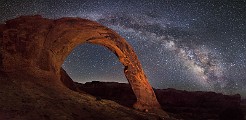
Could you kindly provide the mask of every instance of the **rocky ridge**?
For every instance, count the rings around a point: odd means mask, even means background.
[[[179,90],[168,88],[170,89],[154,89],[157,99],[162,107],[165,111],[179,119],[200,120],[214,119],[229,120],[243,120],[243,112],[240,105],[241,101],[241,98],[239,94],[233,95],[224,95],[220,93],[200,91],[191,92],[183,90]],[[79,89],[99,98],[112,100],[122,105],[130,107],[136,99],[128,83],[107,82],[93,81],[92,82],[88,82],[84,84],[80,83],[74,83]]]

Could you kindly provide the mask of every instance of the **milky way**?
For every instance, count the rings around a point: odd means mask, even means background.
[[[116,31],[128,41],[134,48],[140,60],[152,86],[156,88],[174,88],[188,90],[201,90],[221,92],[227,94],[232,94],[239,93],[245,97],[246,95],[246,34],[246,14],[245,10],[246,2],[245,0],[221,2],[223,1],[188,1],[162,0],[158,1],[142,0],[131,0],[117,1],[117,2],[101,0],[89,1],[90,0],[80,1],[65,0],[57,1],[33,1],[23,0],[22,2],[9,0],[1,2],[0,8],[1,12],[1,22],[21,15],[34,14],[40,14],[49,18],[58,18],[66,16],[71,17],[81,17],[96,21]],[[123,72],[123,67],[115,55],[105,48],[94,45],[87,44],[76,47],[63,64],[64,68],[75,81],[84,82],[93,80],[127,82]]]

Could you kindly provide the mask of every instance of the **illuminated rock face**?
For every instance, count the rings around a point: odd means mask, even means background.
[[[139,61],[132,47],[127,43],[125,39],[120,36],[114,31],[95,22],[79,18],[63,18],[56,20],[47,19],[40,16],[24,16],[8,21],[4,24],[0,25],[0,42],[1,46],[0,57],[1,57],[0,66],[1,71],[13,73],[17,71],[25,71],[30,74],[33,74],[38,77],[47,77],[50,75],[60,77],[60,69],[65,59],[76,46],[81,44],[88,43],[100,45],[107,47],[110,50],[116,55],[121,63],[125,66],[124,73],[136,96],[137,100],[133,107],[140,110],[148,109],[149,110],[159,109],[160,107],[152,88],[146,77]]]

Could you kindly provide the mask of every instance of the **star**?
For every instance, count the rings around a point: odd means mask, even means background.
[[[3,23],[7,20],[23,15],[33,15],[38,14],[51,19],[57,19],[63,17],[80,17],[96,21],[114,30],[127,40],[133,47],[142,65],[151,85],[155,88],[173,88],[187,90],[200,90],[220,92],[227,94],[234,94],[239,93],[246,99],[246,51],[246,25],[245,23],[246,19],[244,9],[246,5],[246,0],[236,1],[215,1],[211,0],[191,1],[163,0],[150,1],[148,0],[137,0],[133,1],[127,0],[120,0],[116,1],[110,0],[65,0],[53,1],[49,0],[43,1],[31,0],[9,0],[7,1],[0,1],[0,12],[1,10],[0,22]],[[123,72],[123,67],[116,56],[106,48],[89,44],[85,44],[76,47],[64,62],[63,67],[74,81],[80,82],[84,82],[96,80],[103,81],[108,81],[127,82]]]

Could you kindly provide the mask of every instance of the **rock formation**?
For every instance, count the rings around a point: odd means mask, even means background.
[[[176,118],[194,120],[216,119],[227,120],[243,120],[243,113],[240,107],[240,103],[241,97],[237,94],[231,96],[213,92],[206,92],[202,91],[190,92],[181,90],[171,89],[154,89],[156,95],[159,102],[163,109],[171,114],[174,114]],[[76,83],[77,88],[86,92],[94,96],[115,101],[116,102],[125,106],[131,106],[136,98],[130,88],[129,84],[125,83],[110,82],[106,82],[92,81],[93,82],[88,82],[84,84]],[[126,100],[125,98],[129,98]]]
[[[60,79],[61,81],[65,86],[71,90],[76,91],[77,91],[77,88],[75,84],[74,83],[74,82],[69,76],[63,68],[61,68],[60,71],[60,75],[61,75]]]
[[[70,90],[65,86],[58,80],[54,78],[47,78],[47,76],[41,77],[37,77],[32,75],[28,75],[25,71],[17,71],[13,74],[9,73],[5,74],[2,72],[0,72],[0,120],[158,120],[162,119],[167,120],[176,120],[174,119],[165,117],[159,114],[144,112],[122,106],[113,101],[103,99],[99,100],[92,96],[83,92],[77,92]]]
[[[159,109],[160,107],[153,90],[146,77],[139,61],[131,46],[120,36],[112,30],[95,22],[79,18],[63,18],[55,20],[47,19],[40,16],[25,16],[14,19],[8,21],[4,24],[0,24],[0,46],[1,44],[0,53],[0,70],[7,74],[14,74],[18,71],[21,71],[27,74],[31,74],[36,77],[48,79],[52,77],[56,78],[60,77],[60,69],[65,59],[69,54],[77,45],[87,43],[95,44],[104,46],[116,54],[120,61],[125,67],[124,72],[127,79],[130,84],[137,99],[136,103],[134,104],[134,108],[141,110],[149,109],[150,110]]]

